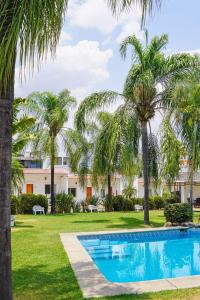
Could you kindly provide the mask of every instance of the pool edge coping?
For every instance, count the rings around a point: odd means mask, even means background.
[[[165,290],[174,290],[184,288],[189,288],[196,287],[200,286],[200,275],[196,275],[184,277],[164,279],[144,281],[139,282],[119,283],[109,282],[104,276],[97,267],[90,256],[80,242],[77,237],[84,235],[95,235],[104,234],[137,232],[167,230],[184,228],[182,227],[160,227],[156,228],[146,228],[117,230],[86,232],[60,233],[60,237],[64,248],[68,256],[70,263],[75,274],[80,287],[83,293],[84,298],[99,297],[111,296],[127,294],[137,294],[151,292],[157,292]]]

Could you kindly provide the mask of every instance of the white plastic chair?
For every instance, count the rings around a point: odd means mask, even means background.
[[[97,213],[98,211],[98,207],[94,205],[88,205],[88,209],[91,213],[96,211]]]
[[[37,212],[40,213],[45,214],[44,207],[38,206],[40,205],[37,205],[33,206],[33,214],[35,214],[36,216]]]
[[[138,213],[138,211],[142,211],[143,210],[143,206],[139,205],[136,204],[134,207],[136,212],[137,211]]]

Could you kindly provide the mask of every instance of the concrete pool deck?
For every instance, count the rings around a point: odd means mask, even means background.
[[[200,275],[196,275],[192,276],[166,279],[154,280],[138,282],[121,283],[117,283],[111,282],[105,278],[103,274],[99,270],[86,250],[82,245],[76,236],[87,235],[92,235],[116,233],[135,232],[166,230],[173,229],[172,227],[169,228],[158,228],[138,229],[130,230],[102,231],[94,232],[72,233],[61,233],[60,235],[62,243],[67,254],[71,265],[74,272],[77,278],[80,287],[82,291],[85,298],[110,296],[128,294],[139,294],[149,292],[156,292],[166,290],[174,290],[184,288],[189,288],[196,287],[200,286]]]

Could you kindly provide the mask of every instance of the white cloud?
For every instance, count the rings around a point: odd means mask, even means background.
[[[138,11],[133,13],[133,12],[128,15],[124,15],[122,18],[121,25],[121,31],[116,40],[119,43],[128,36],[133,34],[134,33],[138,38],[143,39],[144,35],[144,33],[141,29],[141,23],[140,18],[141,20],[141,16]]]
[[[113,17],[110,11],[104,2],[105,1],[99,0],[86,0],[82,2],[84,3],[80,3],[77,1],[72,3],[69,8],[68,15],[70,19],[70,24],[73,26],[77,26],[86,29],[90,29],[94,28],[98,29],[101,33],[109,34],[113,31],[117,24],[117,20]]]
[[[141,20],[141,12],[136,8],[129,13],[124,13],[118,17],[114,17],[104,1],[102,0],[85,0],[81,3],[78,1],[74,2],[70,5],[68,15],[70,19],[70,25],[75,26],[86,29],[97,29],[101,34],[106,35],[113,33],[116,29],[118,32],[116,37],[116,41],[119,42],[123,39],[128,35],[135,33],[139,38],[143,38],[143,33],[140,28]]]
[[[16,72],[16,83],[15,87],[17,96],[25,96],[33,91],[42,91],[49,90],[55,92],[57,92],[65,88],[67,88],[71,90],[73,94],[80,98],[84,97],[88,93],[95,88],[97,84],[109,78],[108,63],[112,57],[113,53],[111,49],[101,50],[98,41],[93,41],[83,40],[74,45],[58,46],[56,58],[53,61],[49,56],[46,63],[41,68],[39,72],[35,72],[33,77],[29,79],[21,86],[18,76],[18,72]]]
[[[62,45],[68,41],[71,41],[72,40],[72,36],[68,33],[64,31],[62,31],[60,37],[60,45]]]

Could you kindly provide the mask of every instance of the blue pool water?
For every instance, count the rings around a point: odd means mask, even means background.
[[[78,238],[89,254],[103,275],[109,280],[113,282],[134,282],[188,276],[200,274],[200,229],[189,229],[185,231],[181,231],[178,229],[146,232],[110,234],[78,236]]]

